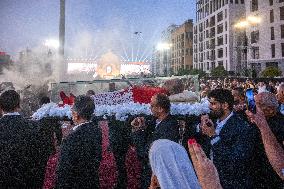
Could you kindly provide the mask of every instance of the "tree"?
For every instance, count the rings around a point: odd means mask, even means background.
[[[178,71],[177,76],[188,75],[190,74],[190,70],[182,68],[181,67]]]
[[[281,70],[280,70],[276,67],[268,67],[262,71],[261,74],[263,77],[274,77],[281,76],[282,74]]]
[[[202,70],[197,69],[194,69],[190,70],[190,75],[199,75],[199,77],[203,77],[206,76],[206,72]]]
[[[216,77],[221,77],[229,75],[228,74],[226,70],[225,70],[223,66],[217,66],[216,68],[212,69],[211,74],[211,76]]]

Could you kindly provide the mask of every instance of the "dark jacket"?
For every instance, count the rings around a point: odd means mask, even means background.
[[[135,145],[138,157],[140,160],[142,165],[141,182],[141,188],[148,188],[150,184],[151,178],[151,169],[149,164],[148,153],[152,142],[159,139],[167,139],[171,140],[175,142],[178,142],[179,138],[179,126],[177,121],[173,116],[169,115],[167,117],[156,126],[156,120],[153,116],[150,120],[146,121],[146,129],[142,130],[132,133],[132,138],[134,146]]]
[[[221,184],[224,189],[229,188],[234,188],[241,189],[243,188],[248,189],[253,187],[252,170],[251,162],[253,158],[253,153],[255,148],[256,134],[256,129],[248,125],[248,123],[239,118],[235,113],[231,118],[228,119],[226,123],[223,127],[219,135],[220,139],[219,141],[212,145],[213,157],[213,161],[218,171],[220,179]]]
[[[179,126],[177,121],[173,116],[169,115],[156,126],[156,119],[149,120],[146,124],[147,126],[145,130],[142,130],[132,133],[133,144],[134,143],[137,149],[138,156],[141,158],[145,158],[148,159],[148,151],[151,143],[156,140],[161,139],[167,139],[171,140],[175,142],[178,142],[179,138]]]
[[[58,146],[60,146],[62,139],[62,132],[61,125],[59,121],[59,118],[55,117],[45,117],[38,121],[41,126],[41,129],[44,136],[43,140],[45,141],[46,148],[48,148],[48,155],[50,155],[56,151],[55,148],[55,143],[54,134],[56,135],[57,143]]]
[[[255,160],[252,162],[256,164],[255,165],[254,173],[255,179],[254,183],[255,183],[254,187],[260,189],[265,188],[265,189],[269,188],[274,189],[280,189],[284,188],[284,183],[274,170],[269,161],[267,157],[261,137],[260,131],[258,131],[258,144],[255,153]],[[269,126],[271,130],[275,136],[277,140],[282,146],[284,148],[283,144],[284,138],[284,116],[279,113],[278,114],[272,117],[267,120]]]
[[[62,144],[57,173],[57,177],[56,188],[95,188],[93,189],[99,188],[99,174],[98,174],[100,162],[102,158],[102,134],[100,129],[97,124],[91,123],[86,123],[80,126],[65,139]]]
[[[8,115],[0,118],[0,184],[1,188],[42,188],[44,178],[45,168],[47,161],[48,157],[46,157],[46,149],[42,140],[42,136],[39,130],[39,125],[32,121],[27,120],[18,115]]]

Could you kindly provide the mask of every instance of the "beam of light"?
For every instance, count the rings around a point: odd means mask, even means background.
[[[235,24],[234,27],[240,29],[241,29],[245,28],[249,26],[249,22],[245,20],[246,21],[241,21]]]
[[[131,43],[132,41],[131,46],[131,61],[133,62],[134,61],[133,58],[134,54],[133,56],[134,51],[133,53],[134,49],[133,45],[134,45],[133,39],[133,35],[132,35],[134,31],[133,30],[133,26],[131,26],[131,40],[132,38]]]
[[[123,62],[127,62],[127,61],[121,54],[120,56],[123,60]]]
[[[155,48],[159,51],[168,50],[170,49],[172,45],[169,43],[158,43],[157,47]]]
[[[130,54],[132,54],[131,58],[132,56],[131,60],[133,63],[133,53],[134,55],[133,43],[131,48],[132,50],[131,49],[132,53]]]
[[[257,24],[261,23],[261,18],[258,16],[248,16],[247,19],[248,22],[252,24]]]
[[[152,49],[151,51],[152,47],[150,43],[149,43],[144,50],[139,60],[139,61],[143,60],[144,56],[146,55],[149,50],[148,50],[149,48],[152,53]],[[153,34],[150,40],[150,41],[154,41],[154,40],[158,33],[158,30],[156,29]]]
[[[142,61],[143,63],[146,59],[150,58],[150,57],[152,54],[152,52],[149,52]]]
[[[129,61],[129,57],[126,51],[124,44],[123,44],[121,40],[120,42],[123,49],[125,58]]]
[[[140,44],[141,40],[140,39],[140,35],[138,35],[138,49],[136,55],[135,61],[138,61],[139,51],[140,53],[141,42]],[[142,38],[142,40],[143,40],[143,39]]]

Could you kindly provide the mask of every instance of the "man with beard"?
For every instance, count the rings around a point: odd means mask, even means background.
[[[152,113],[155,119],[146,122],[144,117],[138,117],[134,119],[131,123],[132,129],[132,134],[133,142],[137,149],[138,156],[142,163],[142,174],[141,179],[142,184],[141,188],[147,188],[150,184],[151,173],[151,169],[149,165],[148,154],[149,148],[151,143],[156,140],[161,139],[168,139],[178,143],[179,135],[179,126],[177,120],[173,118],[170,114],[170,101],[167,95],[163,94],[157,94],[151,98],[150,107]]]
[[[200,125],[201,127],[202,133],[210,137],[211,145],[211,156],[220,176],[220,181],[223,188],[253,188],[253,183],[251,171],[252,170],[251,163],[253,156],[253,151],[255,147],[255,143],[256,133],[254,128],[249,126],[248,123],[243,120],[233,112],[234,98],[229,90],[221,89],[215,89],[209,93],[208,98],[209,98],[211,113],[211,118],[217,118],[216,127],[208,115],[202,116]]]

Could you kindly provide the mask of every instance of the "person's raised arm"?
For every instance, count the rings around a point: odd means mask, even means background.
[[[273,168],[283,181],[284,179],[284,172],[283,174],[284,166],[284,151],[283,147],[279,143],[270,128],[265,118],[263,111],[259,108],[257,106],[257,110],[256,115],[249,111],[246,111],[246,113],[251,122],[256,124],[260,131],[262,140],[264,145],[265,151],[269,161]]]

